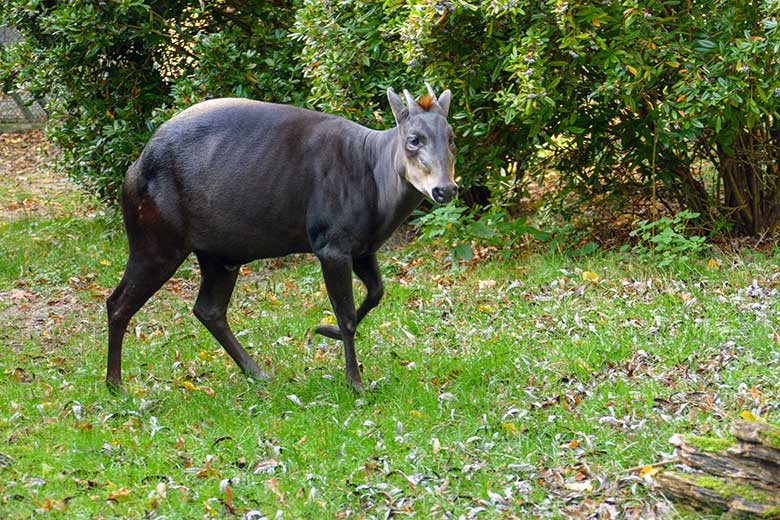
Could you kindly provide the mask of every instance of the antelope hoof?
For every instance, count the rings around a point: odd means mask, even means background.
[[[363,387],[361,378],[359,374],[356,376],[350,376],[348,373],[347,378],[347,382],[354,392],[362,396],[365,392]]]
[[[341,340],[342,338],[340,330],[337,326],[329,325],[318,325],[314,330],[315,333],[322,335],[329,338],[337,340]]]
[[[270,381],[272,377],[272,374],[260,369],[258,365],[250,358],[242,364],[241,368],[244,374],[249,378],[253,380],[261,383]]]
[[[121,381],[114,381],[106,378],[106,385],[110,393],[115,397],[126,397],[127,393],[123,386],[122,387]]]
[[[250,379],[259,383],[264,383],[269,382],[272,378],[272,374],[268,372],[258,369],[250,371],[246,374]]]

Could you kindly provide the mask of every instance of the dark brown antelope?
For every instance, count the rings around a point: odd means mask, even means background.
[[[318,326],[315,332],[343,341],[347,380],[357,391],[363,388],[353,343],[356,326],[382,298],[383,286],[375,252],[426,195],[441,204],[455,197],[453,132],[446,119],[451,99],[448,89],[437,98],[428,85],[428,93],[417,102],[405,89],[406,107],[391,88],[386,92],[397,126],[387,131],[374,131],[344,119],[301,108],[242,99],[216,99],[196,104],[161,125],[127,173],[122,192],[122,208],[129,245],[129,256],[122,279],[107,302],[109,336],[106,384],[121,392],[121,357],[123,337],[130,319],[169,278],[192,251],[197,255],[202,279],[193,312],[247,375],[261,380],[268,377],[240,345],[226,321],[226,312],[240,266],[256,259],[310,252],[318,258],[338,326]],[[364,302],[355,310],[352,287],[352,271],[368,289]]]

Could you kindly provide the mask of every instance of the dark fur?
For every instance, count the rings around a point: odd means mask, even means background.
[[[235,339],[224,317],[236,278],[236,266],[258,259],[312,251],[319,259],[339,327],[318,327],[317,332],[344,340],[348,380],[359,389],[361,382],[354,353],[353,338],[358,321],[382,298],[382,284],[375,257],[377,250],[423,198],[405,179],[403,137],[398,127],[385,131],[373,131],[344,119],[295,107],[238,99],[223,99],[204,102],[177,115],[158,129],[125,177],[122,205],[130,252],[124,276],[107,303],[109,320],[109,353],[107,383],[121,389],[121,342],[130,318],[173,273],[190,252],[195,252],[201,265],[202,281],[194,312],[247,374],[261,378],[265,375]],[[356,312],[352,298],[351,274],[353,270],[366,285],[368,296]],[[450,128],[439,114],[437,126]]]

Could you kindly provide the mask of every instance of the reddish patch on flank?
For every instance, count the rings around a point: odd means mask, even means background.
[[[426,111],[430,109],[433,105],[434,100],[430,94],[425,94],[417,100],[417,104],[421,107],[426,110]]]
[[[144,198],[141,202],[138,207],[138,222],[141,224],[146,224],[154,222],[158,218],[159,214],[158,209],[154,201],[150,198]]]

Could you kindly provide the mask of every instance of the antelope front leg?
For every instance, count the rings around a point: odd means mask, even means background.
[[[369,256],[353,258],[353,271],[364,284],[367,292],[364,300],[357,310],[356,317],[356,328],[362,320],[370,310],[377,306],[383,295],[383,284],[376,257],[374,254]],[[341,340],[341,332],[337,326],[329,325],[318,325],[314,330],[315,333],[337,340]]]
[[[335,313],[340,333],[340,337],[344,344],[345,370],[347,382],[358,392],[362,392],[362,381],[357,363],[354,345],[354,336],[357,324],[357,320],[352,289],[352,260],[350,256],[319,256],[325,283],[331,304]]]

